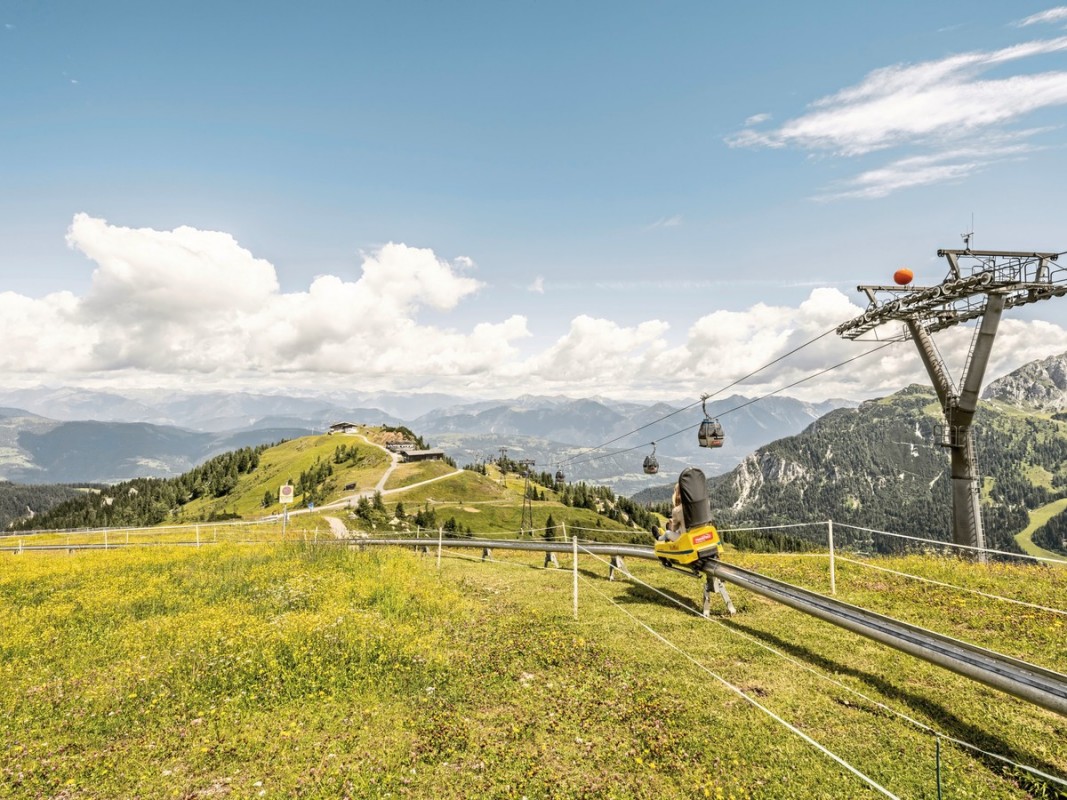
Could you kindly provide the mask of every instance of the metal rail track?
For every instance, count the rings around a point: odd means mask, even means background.
[[[849,604],[722,562],[714,562],[699,571],[753,592],[1011,695],[1067,717],[1067,675],[1044,668]],[[572,552],[572,543],[522,541],[447,539],[447,546],[545,552]],[[657,560],[652,547],[636,545],[598,544],[581,544],[581,550],[588,553]],[[358,544],[418,546],[432,546],[432,539],[393,538],[356,540]]]

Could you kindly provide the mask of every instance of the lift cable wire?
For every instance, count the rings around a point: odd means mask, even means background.
[[[631,580],[702,620],[714,623],[728,632],[778,656],[819,678],[830,683],[903,720],[928,733],[972,751],[1026,771],[1045,780],[1067,787],[1067,780],[1041,771],[1033,767],[1018,763],[1004,756],[987,751],[975,745],[940,732],[934,728],[861,692],[834,678],[819,671],[807,664],[766,644],[750,634],[732,627],[719,620],[705,617],[695,609],[687,605],[677,598],[633,576],[628,570],[624,572]],[[588,555],[605,564],[610,565],[603,557],[586,551]]]
[[[632,621],[662,643],[679,654],[698,668],[712,677],[728,689],[796,735],[886,797],[899,799],[897,796],[820,743],[712,670],[647,624],[636,617],[614,599],[604,594],[587,576],[580,576],[590,588]]]
[[[572,462],[576,458],[587,452],[599,450],[634,434],[640,431],[693,408],[752,377],[762,371],[822,339],[828,335],[836,331],[836,326],[813,338],[776,358],[744,376],[708,395],[704,395],[701,399],[630,431],[598,445],[582,448],[573,456],[560,462],[560,466],[564,466]]]
[[[905,341],[903,336],[886,341],[862,353],[812,374],[760,396],[750,399],[739,405],[719,413],[717,417],[723,417],[769,397],[773,396],[874,353],[900,341]],[[650,443],[642,443],[632,447],[584,457],[575,456],[565,462],[570,466],[594,461],[609,457],[623,454],[648,447]],[[698,426],[689,426],[671,433],[658,437],[657,441],[662,441],[692,430]],[[597,450],[601,446],[586,448],[586,452]]]

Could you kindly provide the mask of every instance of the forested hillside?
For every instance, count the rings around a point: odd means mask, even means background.
[[[84,495],[86,490],[67,485],[48,484],[34,485],[15,484],[5,481],[0,481],[0,529],[4,529],[16,521],[34,517],[48,511],[61,503]]]
[[[241,449],[218,456],[176,478],[140,478],[113,485],[100,491],[81,495],[61,503],[46,513],[16,524],[17,529],[62,529],[154,525],[166,521],[172,512],[202,497],[225,497],[236,487],[239,477],[256,469],[260,455],[269,445]]]
[[[941,414],[933,391],[914,385],[887,398],[866,402],[856,409],[840,409],[830,413],[798,435],[782,439],[756,451],[731,473],[709,481],[709,490],[719,525],[768,525],[820,519],[926,537],[950,539],[952,505],[947,451],[939,446]],[[1018,550],[1012,536],[1028,525],[1027,511],[1067,494],[1067,422],[993,402],[982,404],[973,424],[980,470],[983,475],[982,510],[989,547]],[[664,500],[667,488],[634,498],[643,501]]]
[[[1051,551],[1067,555],[1067,511],[1060,513],[1053,517],[1033,534],[1032,541],[1038,546]]]

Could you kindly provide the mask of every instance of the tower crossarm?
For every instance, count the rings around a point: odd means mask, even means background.
[[[1011,308],[1067,294],[1067,269],[1057,263],[1058,253],[995,251],[939,250],[949,263],[949,272],[941,283],[929,287],[874,285],[856,287],[870,300],[864,313],[838,326],[837,333],[846,339],[859,340],[885,323],[902,322],[911,337],[915,324],[932,333],[980,317],[986,312],[989,298],[994,294],[1003,300],[1003,309]]]

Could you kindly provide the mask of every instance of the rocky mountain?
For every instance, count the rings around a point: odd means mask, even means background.
[[[950,539],[952,507],[947,454],[939,445],[940,410],[933,390],[915,385],[888,397],[866,402],[854,409],[836,409],[799,433],[757,448],[729,473],[709,479],[709,490],[717,519],[724,525],[771,525],[828,519],[840,523],[938,539]],[[1067,423],[1041,414],[1028,414],[996,401],[980,405],[974,427],[980,469],[986,477],[981,502],[988,544],[999,549],[1017,549],[1012,537],[1028,524],[1027,511],[1067,494]],[[667,501],[669,485],[634,496],[638,502]]]
[[[995,399],[1011,405],[1035,411],[1052,412],[1061,412],[1067,409],[1067,353],[1027,364],[1011,373],[990,383],[982,394],[983,399]]]

